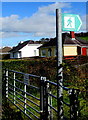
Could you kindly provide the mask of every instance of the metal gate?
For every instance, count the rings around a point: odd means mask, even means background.
[[[46,77],[38,76],[30,74],[26,74],[21,72],[19,72],[12,70],[4,69],[3,72],[3,82],[5,94],[6,98],[13,104],[21,111],[31,120],[61,120],[58,118],[72,120],[77,120],[79,113],[79,106],[78,95],[79,91],[76,89],[69,88],[62,86],[61,86],[66,93],[67,91],[67,94],[65,93],[67,96],[59,98],[57,96],[57,90],[58,86],[56,82],[55,81],[53,82],[46,79]],[[66,107],[61,110],[63,110],[61,116],[57,113],[61,111],[58,111],[58,106],[61,102],[62,103],[64,107],[65,104],[69,109],[68,114],[69,118],[65,117],[66,112],[65,114]],[[59,103],[57,102],[60,101]]]

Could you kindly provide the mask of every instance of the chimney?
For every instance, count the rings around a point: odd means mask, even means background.
[[[20,45],[21,44],[25,41],[20,41]]]
[[[75,35],[74,31],[70,31],[70,35],[72,40],[75,40]]]

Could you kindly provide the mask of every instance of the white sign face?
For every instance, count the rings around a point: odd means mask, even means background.
[[[64,19],[64,28],[75,28],[75,19],[76,18],[72,17],[65,16]]]

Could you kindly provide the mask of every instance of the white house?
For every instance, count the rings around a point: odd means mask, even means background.
[[[36,49],[42,45],[42,44],[39,43],[35,41],[35,42],[31,40],[27,40],[29,41],[20,42],[16,47],[12,47],[14,48],[10,50],[10,58],[19,58],[30,57],[39,56],[39,49]]]

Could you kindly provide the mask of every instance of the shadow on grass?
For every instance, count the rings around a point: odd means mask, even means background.
[[[6,102],[8,101],[4,99],[2,105],[2,119],[0,120],[24,120],[22,117],[21,112],[20,111],[16,111],[13,109],[12,109],[10,104],[8,103],[10,102]]]

